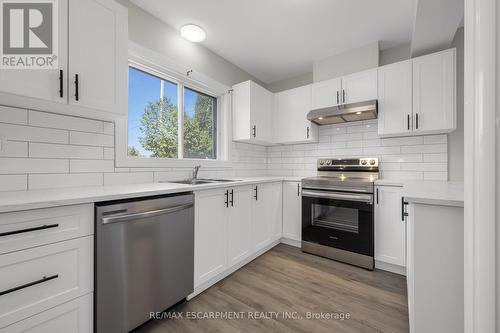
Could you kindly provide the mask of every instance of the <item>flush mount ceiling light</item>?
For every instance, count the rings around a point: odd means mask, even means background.
[[[200,42],[206,39],[206,34],[204,30],[199,26],[194,24],[187,24],[183,26],[182,26],[180,30],[181,36],[187,40],[193,42]]]

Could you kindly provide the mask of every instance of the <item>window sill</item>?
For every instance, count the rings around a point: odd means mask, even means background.
[[[219,160],[197,159],[178,159],[152,158],[130,157],[121,158],[118,156],[116,156],[116,167],[125,167],[129,168],[133,167],[146,168],[192,168],[197,165],[200,165],[205,168],[221,168],[228,169],[232,168],[232,163],[229,161]]]

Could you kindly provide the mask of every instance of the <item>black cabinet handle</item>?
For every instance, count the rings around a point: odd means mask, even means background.
[[[379,202],[379,190],[377,187],[376,192],[376,203],[378,206]]]
[[[297,196],[300,196],[300,184],[297,184]]]
[[[405,221],[405,217],[409,215],[408,214],[405,210],[405,205],[409,205],[407,204],[409,203],[404,200],[404,197],[401,197],[401,203],[402,217],[402,221]]]
[[[59,72],[59,94],[60,98],[62,98],[64,97],[63,86],[63,78],[64,74],[62,69],[60,69]]]
[[[256,136],[256,125],[253,125],[252,132],[253,137],[255,138]]]
[[[254,189],[255,193],[254,197],[257,202],[258,198],[258,186],[256,185]]]
[[[17,234],[30,232],[47,229],[51,228],[55,228],[59,226],[59,224],[52,224],[48,225],[44,225],[36,227],[29,228],[17,230],[6,232],[0,233],[0,237],[2,237]]]
[[[234,206],[234,191],[232,188],[231,193],[231,198],[230,202],[232,207]]]
[[[310,136],[310,129],[311,128],[307,127],[306,132],[307,140]]]
[[[342,90],[343,98],[343,103],[347,102],[346,101],[346,98],[345,89]]]
[[[416,114],[416,129],[420,128],[419,127],[419,116],[417,112]]]
[[[75,82],[74,80],[75,88],[75,100],[78,101],[79,101],[79,75],[77,74],[75,74]]]
[[[408,113],[407,118],[407,129],[410,130],[410,116]]]
[[[226,190],[225,195],[225,201],[224,203],[226,207],[229,207],[229,190]]]
[[[340,103],[339,98],[339,91],[337,91],[336,94],[337,104],[339,104]]]
[[[58,278],[58,274],[50,276],[45,276],[41,279],[25,284],[6,290],[0,292],[0,296],[2,296],[19,290],[32,286],[52,280]]]

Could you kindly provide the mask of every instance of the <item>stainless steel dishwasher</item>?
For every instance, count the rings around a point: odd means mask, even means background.
[[[95,333],[119,333],[128,332],[150,319],[150,312],[162,311],[182,300],[193,291],[194,265],[194,197],[192,193],[185,193],[175,195],[141,199],[99,203],[96,206],[95,261]]]

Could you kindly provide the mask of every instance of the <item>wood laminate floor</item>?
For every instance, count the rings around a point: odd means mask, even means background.
[[[405,277],[399,275],[377,270],[373,272],[327,259],[303,253],[298,249],[284,244],[280,244],[188,302],[182,303],[171,309],[172,314],[179,313],[184,317],[180,319],[171,318],[151,321],[138,329],[139,333],[196,332],[357,332],[408,332],[408,315]],[[209,312],[222,313],[227,311],[232,313],[241,312],[240,319],[186,319],[187,313],[200,312],[207,316]],[[306,319],[308,312],[316,314],[349,313],[350,318],[345,320],[327,319]],[[254,317],[267,316],[267,318],[253,319],[248,317]],[[287,314],[295,319],[283,318]]]

